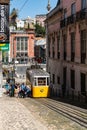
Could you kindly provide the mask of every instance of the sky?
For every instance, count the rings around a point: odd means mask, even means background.
[[[10,12],[11,12],[13,8],[18,9],[18,18],[21,19],[27,18],[28,16],[32,18],[35,18],[36,15],[43,14],[47,14],[48,13],[47,8],[48,0],[10,0]],[[50,0],[51,10],[54,8],[55,8],[56,5],[58,0]]]

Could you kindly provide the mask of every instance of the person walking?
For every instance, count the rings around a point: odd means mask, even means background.
[[[11,84],[10,94],[9,92],[10,97],[14,97],[15,87],[15,85]]]
[[[18,97],[23,97],[24,99],[25,95],[25,84],[23,82],[20,86],[20,89],[18,93]]]

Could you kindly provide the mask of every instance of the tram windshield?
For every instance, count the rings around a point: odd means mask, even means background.
[[[46,78],[38,78],[38,85],[46,85]]]
[[[32,85],[39,86],[44,86],[49,85],[49,77],[37,77],[39,78],[34,78],[34,84]]]

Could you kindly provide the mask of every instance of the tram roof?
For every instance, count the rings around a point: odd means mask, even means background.
[[[49,73],[41,69],[32,69],[28,70],[29,74],[33,77],[49,77],[50,76]]]

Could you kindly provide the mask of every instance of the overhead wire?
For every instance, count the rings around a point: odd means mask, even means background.
[[[22,6],[21,7],[19,11],[20,13],[21,11],[24,7],[28,1],[29,0],[26,0]]]
[[[26,0],[19,10],[18,12],[20,13],[28,1],[29,0]],[[11,0],[11,1],[12,1],[13,0]],[[13,13],[13,15],[14,15],[14,14]]]

